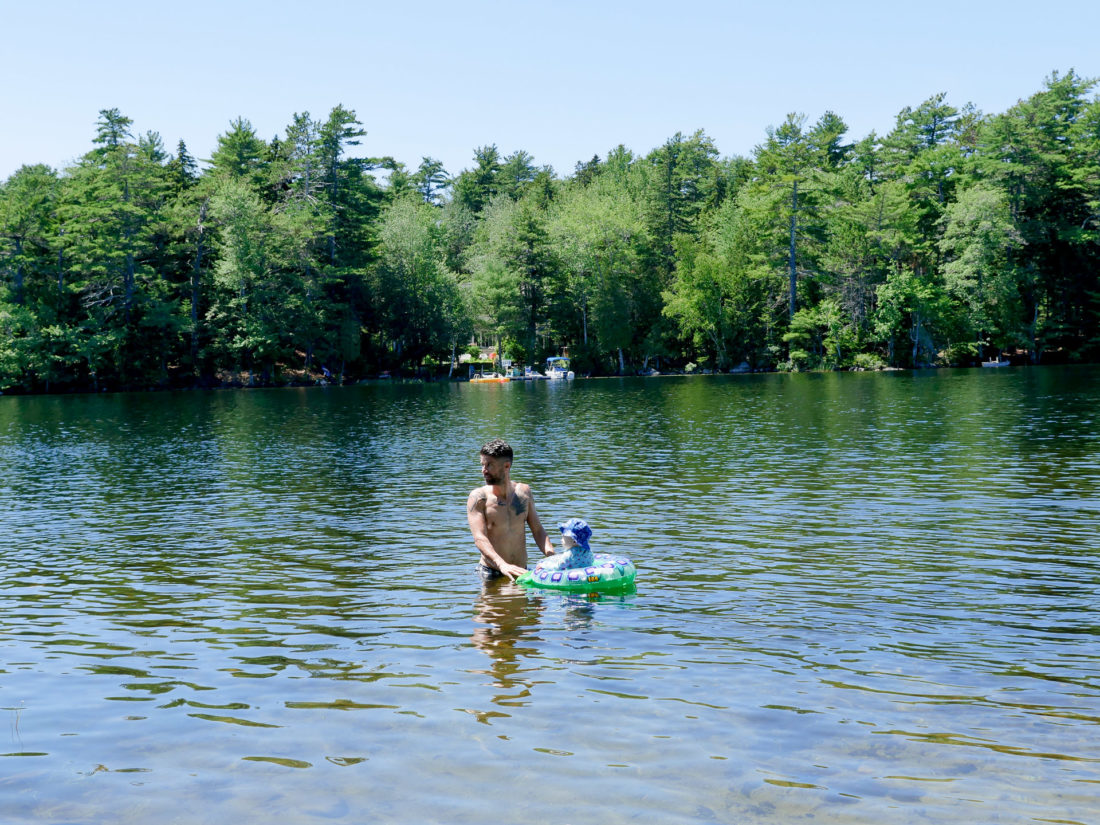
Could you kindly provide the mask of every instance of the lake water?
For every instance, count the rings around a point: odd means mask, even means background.
[[[409,385],[142,395],[0,398],[0,716],[0,819],[6,823],[790,823],[1097,823],[1100,814],[1100,368],[663,378],[499,385]],[[593,548],[629,554],[640,568],[636,594],[592,600],[477,581],[465,513],[466,495],[480,481],[477,449],[498,434],[516,447],[513,478],[531,483],[545,525],[580,515],[594,527]]]

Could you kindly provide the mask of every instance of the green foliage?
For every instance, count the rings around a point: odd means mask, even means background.
[[[852,363],[853,368],[859,370],[879,370],[884,369],[887,365],[884,359],[876,352],[860,352],[855,354]]]
[[[213,171],[218,175],[244,180],[255,187],[259,187],[263,179],[267,146],[257,136],[251,124],[247,119],[239,117],[230,123],[230,131],[218,136],[216,149],[211,157]]]
[[[962,192],[945,210],[940,247],[947,259],[943,267],[946,289],[964,309],[973,339],[980,343],[988,342],[999,350],[1027,343],[1021,334],[1027,323],[1023,302],[1028,285],[1026,275],[1015,264],[1014,253],[1022,244],[1022,237],[1012,221],[1007,194],[999,188],[980,182]]]
[[[387,344],[399,358],[419,365],[426,357],[447,358],[457,349],[459,340],[469,338],[468,310],[456,275],[446,267],[444,238],[436,210],[418,198],[406,198],[392,204],[384,211],[380,233],[381,247],[379,260],[374,270],[373,291],[377,302],[376,315]]]
[[[503,342],[502,349],[505,357],[512,360],[515,365],[523,365],[529,363],[528,352],[524,345],[520,342],[512,338],[506,338]]]
[[[470,251],[473,270],[472,285],[475,327],[482,335],[507,336],[523,342],[533,351],[536,347],[537,332],[548,318],[548,296],[559,291],[556,281],[561,272],[555,251],[551,246],[546,212],[529,198],[514,201],[506,195],[498,195],[484,211]]]
[[[771,235],[771,265],[779,267],[778,250],[782,248],[787,280],[787,319],[792,321],[799,304],[799,282],[820,269],[819,255],[823,244],[825,221],[822,211],[829,198],[833,173],[848,153],[848,147],[841,145],[840,140],[848,127],[833,112],[826,112],[812,128],[805,129],[806,115],[791,113],[779,127],[768,129],[766,142],[756,148],[756,166],[758,174],[754,187],[760,195],[767,193],[774,198],[773,207],[759,231]]]
[[[671,290],[665,293],[665,314],[676,321],[681,330],[691,335],[695,349],[713,354],[719,369],[728,367],[730,360],[729,347],[733,334],[735,320],[731,313],[736,304],[730,272],[713,253],[699,248],[698,244],[685,236],[680,236],[677,245],[678,264]]]
[[[886,343],[892,364],[899,360],[907,366],[916,367],[934,364],[938,357],[937,352],[958,339],[957,307],[952,303],[948,294],[938,283],[922,278],[919,272],[898,270],[889,274],[886,281],[877,288],[878,305],[875,316],[875,332],[878,339]],[[911,345],[908,362],[898,356],[897,347],[906,337]]]
[[[428,157],[424,157],[416,172],[412,177],[413,185],[425,202],[434,205],[439,205],[442,193],[450,184],[450,179],[441,161]]]
[[[697,227],[699,217],[706,207],[717,204],[720,188],[720,168],[717,163],[718,152],[712,140],[701,129],[687,139],[679,132],[646,157],[648,168],[647,181],[650,231],[658,243],[663,265],[668,273],[675,267],[674,240],[680,234],[692,234]]]
[[[497,147],[493,145],[480,147],[474,151],[476,166],[472,169],[461,172],[455,180],[453,187],[455,201],[475,214],[485,208],[500,189],[501,164]]]
[[[356,156],[366,132],[353,111],[337,105],[323,119],[296,112],[282,134],[265,143],[243,116],[230,123],[203,170],[181,140],[171,155],[156,132],[140,133],[118,108],[100,111],[86,154],[66,170],[27,164],[0,185],[0,389],[26,392],[156,386],[214,380],[246,372],[251,381],[308,380],[451,363],[471,336],[524,362],[569,349],[579,373],[632,373],[654,362],[799,370],[972,363],[1007,349],[1041,360],[1078,361],[1100,357],[1100,104],[1092,79],[1054,72],[1039,91],[998,115],[952,106],[942,93],[901,109],[890,133],[849,140],[843,119],[829,111],[815,121],[793,113],[768,130],[750,157],[722,158],[706,132],[678,133],[644,155],[620,145],[581,163],[564,179],[520,149],[503,156],[493,144],[476,148],[471,165],[453,177],[431,156],[411,170],[393,159]],[[371,172],[385,169],[385,187]]]
[[[834,300],[825,300],[812,307],[799,310],[792,319],[788,332],[783,335],[783,340],[790,345],[790,363],[798,368],[831,369],[846,365],[846,359],[850,360],[856,339],[840,306]]]
[[[553,283],[553,304],[550,314],[552,328],[564,338],[587,345],[590,341],[605,352],[633,346],[647,319],[638,318],[639,288],[645,270],[642,255],[650,240],[646,223],[645,201],[630,190],[622,176],[602,175],[586,186],[576,186],[561,194],[552,212],[549,231],[553,245],[557,251],[560,275]]]

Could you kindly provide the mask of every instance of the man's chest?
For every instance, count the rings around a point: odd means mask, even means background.
[[[521,525],[525,522],[527,513],[527,504],[525,499],[514,495],[508,499],[498,499],[491,495],[486,504],[486,519],[490,527],[500,527],[504,528],[516,525]]]

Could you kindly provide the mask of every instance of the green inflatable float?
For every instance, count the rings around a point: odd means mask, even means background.
[[[623,593],[634,589],[636,569],[630,558],[602,553],[593,554],[593,563],[587,566],[559,569],[551,565],[544,566],[544,562],[556,558],[552,556],[535,566],[534,571],[523,574],[516,581],[523,586],[569,592],[594,593]]]
[[[636,572],[634,564],[627,557],[603,553],[592,553],[589,542],[593,531],[583,519],[572,518],[558,526],[562,536],[562,553],[556,553],[542,559],[533,571],[520,576],[516,581],[525,586],[570,592],[597,593],[622,593],[633,589]]]

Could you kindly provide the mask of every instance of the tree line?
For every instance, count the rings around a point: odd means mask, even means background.
[[[472,165],[452,176],[435,158],[424,158],[415,171],[389,157],[352,156],[366,133],[354,112],[338,105],[323,120],[296,113],[284,134],[266,142],[243,117],[233,120],[202,167],[181,140],[172,154],[155,131],[134,136],[132,121],[116,109],[101,110],[90,150],[68,169],[25,164],[0,186],[0,389],[28,392],[203,385],[239,380],[267,384],[324,376],[344,381],[385,371],[445,373],[472,341],[494,346],[518,362],[535,363],[567,346],[579,372],[619,375],[659,365],[705,369],[817,369],[970,364],[1007,352],[1035,363],[1094,360],[1100,352],[1100,102],[1093,81],[1071,72],[1047,77],[1042,89],[999,115],[951,106],[942,93],[900,111],[890,133],[851,140],[840,116],[790,114],[746,157],[722,157],[706,132],[678,133],[643,156],[620,145],[560,176],[521,150],[503,156],[494,144],[475,149]]]

